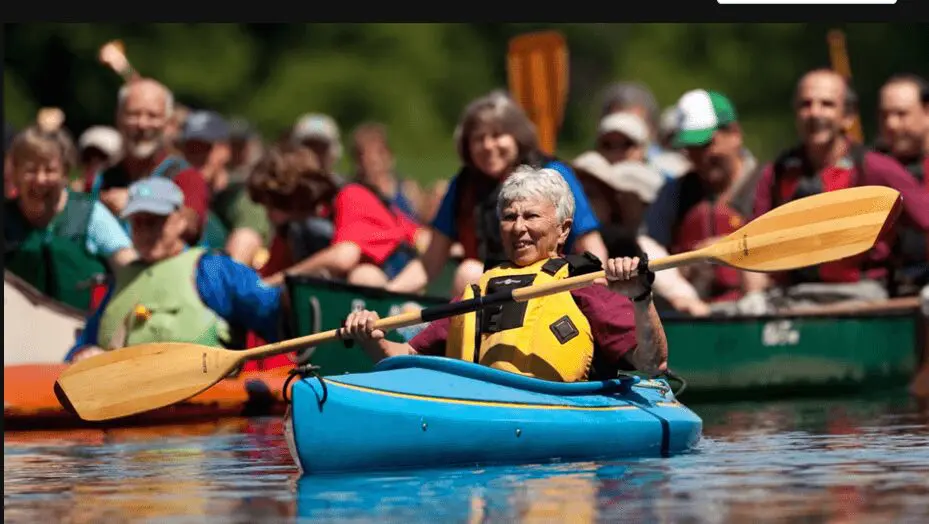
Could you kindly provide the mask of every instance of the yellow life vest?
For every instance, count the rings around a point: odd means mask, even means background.
[[[586,379],[591,368],[594,351],[593,335],[588,321],[569,292],[562,292],[521,302],[512,302],[486,308],[482,311],[452,317],[446,347],[446,357],[476,362],[490,367],[546,380],[562,382],[573,382]],[[463,300],[499,291],[518,288],[567,278],[571,274],[572,266],[566,258],[550,258],[525,267],[518,267],[509,263],[492,268],[483,274],[478,284],[465,289]]]

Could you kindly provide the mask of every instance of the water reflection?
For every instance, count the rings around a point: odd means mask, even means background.
[[[77,523],[143,521],[162,521],[181,518],[199,521],[207,517],[242,514],[241,507],[249,508],[245,515],[260,518],[263,500],[251,498],[255,491],[268,487],[287,502],[273,509],[277,516],[293,515],[292,491],[277,482],[295,474],[291,461],[281,462],[277,442],[267,442],[263,435],[280,429],[279,421],[238,419],[204,424],[106,430],[83,430],[64,432],[5,432],[4,468],[5,522],[67,521]]]
[[[309,476],[298,479],[283,438],[280,419],[237,420],[196,425],[138,429],[4,433],[4,522],[37,522],[292,522],[299,517],[320,521],[359,522],[580,522],[701,522],[716,523],[792,521],[840,523],[929,522],[929,417],[925,408],[905,398],[893,398],[694,406],[705,421],[705,438],[695,452],[673,458],[596,463],[582,463],[352,475]]]

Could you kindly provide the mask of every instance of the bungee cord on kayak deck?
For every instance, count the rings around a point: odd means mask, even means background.
[[[311,364],[303,364],[288,370],[288,375],[282,387],[282,395],[285,404],[289,406],[293,403],[289,397],[288,388],[295,377],[299,377],[302,380],[312,376],[318,380],[322,389],[322,395],[319,401],[319,409],[322,409],[328,397],[328,390],[322,375],[320,373],[321,367]]]

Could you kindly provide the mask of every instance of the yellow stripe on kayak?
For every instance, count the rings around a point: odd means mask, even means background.
[[[327,385],[336,385],[350,389],[381,395],[409,399],[454,404],[488,407],[498,407],[528,409],[555,410],[598,411],[614,411],[639,409],[634,405],[593,407],[587,406],[574,406],[550,404],[535,404],[469,400],[409,394],[389,391],[338,382],[329,378],[325,379]]]

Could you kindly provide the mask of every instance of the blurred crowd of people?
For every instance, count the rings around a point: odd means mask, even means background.
[[[151,78],[132,77],[120,90],[114,125],[91,126],[74,141],[60,110],[42,110],[33,125],[19,131],[4,125],[5,234],[7,269],[56,299],[93,314],[74,353],[163,338],[165,331],[210,332],[211,342],[227,343],[237,325],[266,341],[277,338],[287,304],[282,289],[287,276],[309,275],[406,293],[421,293],[451,264],[455,278],[444,292],[453,297],[503,257],[495,199],[501,183],[520,164],[554,168],[567,180],[577,204],[564,252],[589,252],[599,258],[646,255],[652,259],[705,246],[780,204],[816,193],[860,185],[889,185],[903,194],[903,214],[876,248],[863,255],[808,269],[772,275],[743,272],[724,266],[706,265],[658,272],[654,286],[657,299],[665,311],[695,316],[769,313],[789,307],[917,294],[929,281],[929,84],[913,74],[891,77],[880,91],[879,135],[872,146],[859,143],[848,133],[858,112],[857,96],[843,78],[829,69],[806,72],[798,81],[792,103],[797,133],[794,144],[772,159],[758,159],[747,147],[737,107],[723,92],[700,89],[684,92],[672,106],[662,109],[647,86],[623,81],[603,90],[595,142],[575,159],[558,158],[540,150],[534,124],[505,91],[495,91],[475,99],[463,111],[453,137],[461,165],[427,189],[398,173],[387,127],[374,121],[357,125],[344,145],[340,126],[331,116],[313,112],[299,116],[286,136],[267,142],[247,120],[180,105],[168,87]],[[143,323],[160,309],[177,313],[163,324]],[[336,174],[334,167],[347,151],[353,171]],[[143,306],[132,300],[142,286],[151,298]]]

